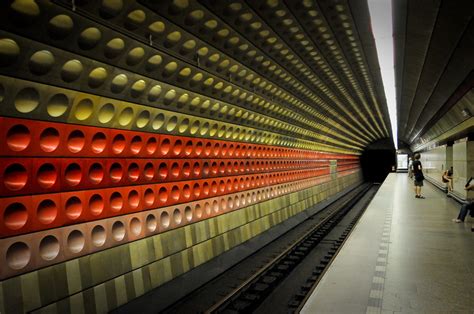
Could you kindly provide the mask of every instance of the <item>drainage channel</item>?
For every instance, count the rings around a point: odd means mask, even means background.
[[[332,211],[298,238],[294,243],[272,259],[250,277],[208,309],[205,313],[246,313],[255,312],[268,313],[268,311],[285,313],[298,311],[321,277],[327,267],[337,253],[359,218],[375,193],[375,189],[368,185],[355,192],[355,195],[348,196],[336,210]],[[305,271],[294,271],[305,264]],[[315,268],[314,265],[316,260],[320,261]],[[356,206],[357,210],[351,211]]]

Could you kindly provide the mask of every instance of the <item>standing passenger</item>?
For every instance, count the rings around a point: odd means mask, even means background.
[[[423,185],[424,175],[423,177],[422,165],[419,159],[421,157],[419,153],[417,153],[413,156],[415,160],[412,165],[413,169],[414,181],[415,197],[417,198],[424,199],[425,197],[421,195],[421,188]]]
[[[408,176],[409,178],[413,178],[413,161],[412,157],[409,157],[408,170]]]

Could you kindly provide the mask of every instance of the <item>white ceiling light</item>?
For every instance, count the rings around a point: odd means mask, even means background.
[[[392,0],[368,0],[369,9],[371,20],[372,29],[375,41],[378,58],[381,70],[381,74],[387,103],[391,124],[394,144],[396,149],[398,148],[397,116],[396,103],[394,60],[394,50],[392,12]]]

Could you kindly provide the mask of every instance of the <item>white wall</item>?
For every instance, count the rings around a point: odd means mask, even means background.
[[[453,144],[453,156],[454,178],[454,193],[464,199],[467,197],[474,197],[474,192],[470,191],[469,194],[463,189],[465,185],[467,180],[472,176],[474,177],[474,142],[462,141]]]
[[[427,177],[445,187],[445,183],[442,182],[442,175],[446,168],[447,153],[447,149],[446,144],[435,148],[429,151],[426,151],[421,154],[421,159],[420,159],[422,163],[424,176]]]

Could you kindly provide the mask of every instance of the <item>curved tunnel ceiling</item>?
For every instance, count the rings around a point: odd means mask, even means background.
[[[213,0],[137,1],[76,1],[73,8],[70,1],[55,0],[49,8],[47,16],[30,14],[32,8],[25,8],[18,2],[18,8],[5,8],[0,15],[13,22],[5,24],[2,45],[6,54],[14,52],[17,42],[41,50],[29,63],[30,70],[39,72],[58,56],[76,60],[76,64],[67,64],[66,75],[74,75],[75,68],[85,66],[89,72],[88,86],[99,86],[112,74],[111,92],[99,89],[105,96],[127,101],[155,102],[153,105],[184,114],[175,119],[191,124],[195,115],[218,122],[218,130],[234,138],[251,139],[256,136],[260,143],[358,155],[371,143],[391,136],[390,124],[383,91],[373,37],[370,28],[367,3],[363,1],[217,1]],[[44,23],[48,25],[49,37],[43,36],[30,27],[33,23]],[[65,34],[77,38],[78,46],[63,40]],[[116,56],[127,54],[124,62],[115,63]],[[69,15],[74,14],[74,26]]]
[[[158,2],[142,0],[139,7],[151,21],[172,22],[167,32],[178,32],[184,39],[196,41],[195,51],[189,51],[187,58],[193,58],[202,46],[209,49],[206,55],[195,57],[192,61],[209,65],[206,70],[217,75],[228,84],[235,84],[243,88],[245,93],[252,94],[288,112],[282,115],[275,114],[278,110],[264,112],[277,119],[285,119],[288,123],[303,128],[302,134],[318,134],[307,139],[319,143],[336,148],[340,151],[357,152],[376,140],[390,136],[388,117],[384,98],[380,96],[378,68],[373,42],[369,39],[368,10],[367,5],[350,6],[350,1],[243,1],[237,2],[204,0],[196,2],[181,1],[167,2]],[[179,51],[179,44],[170,49]],[[262,110],[260,105],[254,110]]]
[[[474,81],[474,60],[473,56],[474,38],[474,24],[473,20],[474,2],[469,0],[457,1],[426,0],[418,1],[397,0],[392,2],[394,7],[395,59],[399,140],[415,150],[423,149],[429,144],[438,144],[449,138],[447,132],[456,139],[456,134],[467,134],[473,130],[474,99],[473,95]]]

